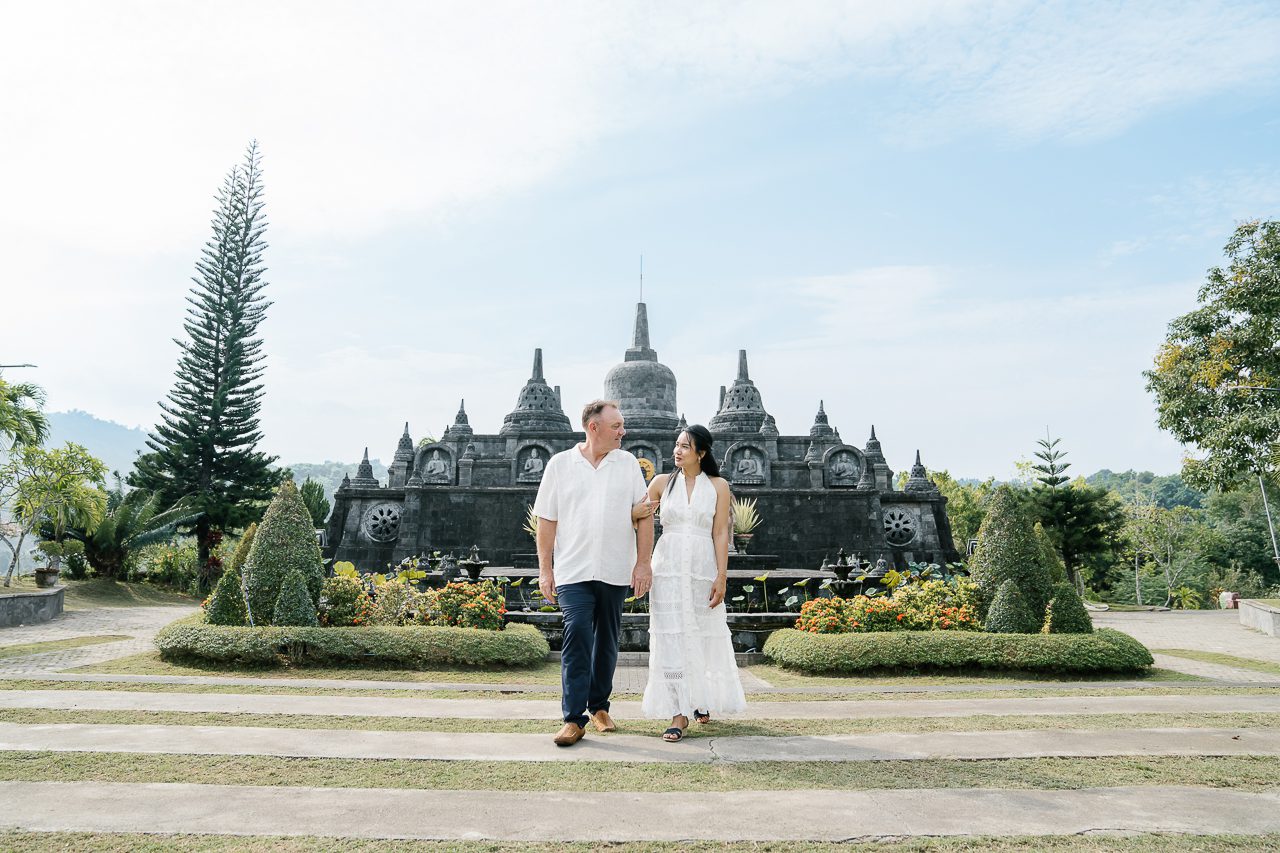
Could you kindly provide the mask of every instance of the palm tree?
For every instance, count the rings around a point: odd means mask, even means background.
[[[44,389],[32,383],[11,383],[0,377],[0,448],[27,446],[38,446],[48,435],[48,421],[41,409],[45,401]]]
[[[159,512],[160,495],[139,490],[124,492],[117,473],[116,487],[108,493],[106,513],[90,532],[78,528],[68,531],[68,537],[84,542],[85,558],[100,577],[115,578],[122,576],[129,557],[140,548],[166,540],[173,536],[177,525],[191,523],[199,516],[180,504],[164,512]]]

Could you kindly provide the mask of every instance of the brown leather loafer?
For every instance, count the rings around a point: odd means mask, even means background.
[[[571,722],[566,722],[562,728],[554,738],[554,743],[558,746],[567,747],[576,743],[585,735],[585,727],[576,724]]]
[[[612,732],[616,731],[616,725],[606,710],[601,709],[590,715],[591,721],[597,730],[602,733]]]

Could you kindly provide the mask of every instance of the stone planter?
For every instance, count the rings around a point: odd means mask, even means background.
[[[738,553],[746,554],[753,534],[746,533],[742,534],[736,533],[733,536],[735,547]]]
[[[0,628],[44,623],[63,613],[64,597],[66,586],[44,591],[3,594],[0,590]]]
[[[1274,637],[1280,636],[1280,609],[1256,600],[1240,599],[1238,605],[1240,624],[1260,631]]]
[[[56,568],[46,568],[35,568],[35,576],[37,587],[42,588],[52,588],[56,586],[60,571]]]

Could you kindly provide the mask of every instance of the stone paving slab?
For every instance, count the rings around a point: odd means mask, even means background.
[[[1215,680],[1264,685],[1280,685],[1280,675],[1214,663],[1210,663],[1171,655],[1155,654],[1153,658],[1157,667],[1174,670],[1182,673]]]
[[[0,751],[108,752],[189,755],[259,755],[306,758],[444,760],[449,761],[697,763],[777,761],[798,762],[856,762],[902,760],[965,760],[1058,757],[1147,756],[1280,756],[1280,730],[1175,728],[1112,730],[1028,730],[977,732],[885,733],[863,735],[702,737],[671,744],[661,741],[657,723],[652,736],[590,734],[572,748],[557,747],[552,741],[554,724],[543,734],[399,732],[252,727],[0,723]]]
[[[1280,794],[1175,786],[1096,788],[1066,791],[965,789],[853,791],[837,790],[703,792],[520,792],[444,791],[110,783],[0,782],[0,827],[32,831],[126,832],[521,841],[762,841],[781,840],[844,841],[927,836],[975,836],[1166,833],[1255,835],[1280,831]]]
[[[228,694],[92,690],[0,690],[0,708],[22,708],[240,713],[474,719],[561,719],[560,704],[555,701],[532,699],[443,699],[404,697],[367,697],[308,695]],[[963,699],[917,699],[754,702],[734,719],[859,719],[893,717],[939,718],[978,715],[1005,715],[1280,712],[1280,693],[1253,695],[1060,696],[1027,698]],[[612,702],[611,713],[620,720],[644,718],[639,701]]]
[[[1159,612],[1096,612],[1091,614],[1095,627],[1109,627],[1130,634],[1149,648],[1184,649],[1211,651],[1276,663],[1280,663],[1280,639],[1241,626],[1238,610],[1196,610]]]

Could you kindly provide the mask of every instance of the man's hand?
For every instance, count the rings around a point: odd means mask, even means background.
[[[553,604],[556,602],[556,596],[554,574],[552,569],[541,569],[539,573],[539,579],[538,581],[539,589],[544,598]]]
[[[725,576],[718,575],[712,586],[709,601],[709,607],[713,609],[722,603],[726,594],[727,580]]]
[[[642,597],[649,592],[652,584],[652,569],[650,564],[646,562],[643,563],[638,561],[634,566],[631,578],[631,584],[636,598]]]

